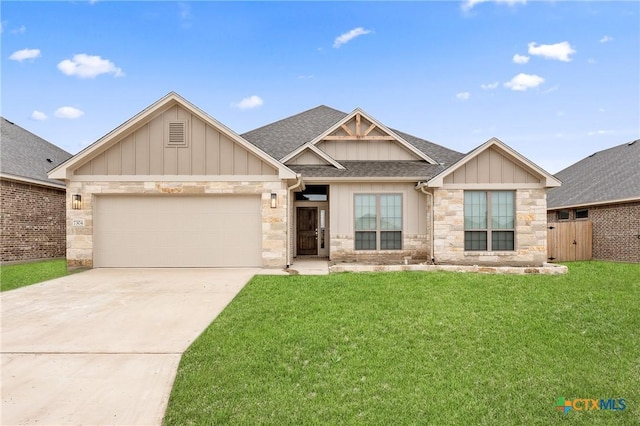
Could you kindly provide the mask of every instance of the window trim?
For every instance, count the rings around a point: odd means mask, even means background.
[[[369,251],[396,251],[403,250],[404,246],[404,200],[403,193],[391,192],[374,192],[372,193],[354,193],[353,196],[353,247],[354,251],[362,252]],[[356,198],[359,196],[375,196],[376,226],[376,230],[356,230],[356,223],[357,219],[356,214]],[[383,196],[399,196],[400,200],[400,229],[397,231],[385,230],[381,229],[381,208],[380,197]],[[376,236],[375,249],[360,249],[356,248],[356,236],[358,232],[375,232]],[[381,248],[381,234],[384,232],[400,232],[400,248]]]
[[[463,243],[465,252],[483,253],[490,252],[515,252],[517,246],[516,225],[516,190],[465,190],[463,193],[463,210],[464,234]],[[492,211],[491,194],[496,193],[497,192],[508,192],[512,194],[513,198],[513,228],[505,229],[493,229],[492,224]],[[486,210],[486,228],[470,229],[466,229],[466,215],[465,210],[466,206],[464,198],[467,192],[479,192],[485,194]],[[513,232],[513,249],[508,250],[502,249],[493,249],[493,232]],[[475,249],[467,248],[466,241],[467,232],[484,232],[486,236],[486,249]]]

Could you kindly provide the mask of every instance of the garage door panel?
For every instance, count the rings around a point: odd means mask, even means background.
[[[174,196],[96,196],[94,203],[94,266],[99,267],[222,267],[261,266],[261,241],[260,196],[229,196],[192,197]]]

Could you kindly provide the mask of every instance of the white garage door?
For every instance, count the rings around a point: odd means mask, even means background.
[[[232,267],[261,266],[261,243],[262,237],[260,203],[260,196],[95,196],[93,205],[94,221],[94,267]]]

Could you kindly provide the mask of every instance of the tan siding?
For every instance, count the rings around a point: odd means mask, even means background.
[[[141,125],[103,152],[76,169],[75,175],[247,175],[277,175],[277,169],[262,160],[252,152],[237,143],[182,107],[173,106]],[[184,147],[166,146],[168,123],[175,120],[184,121],[187,125],[186,131],[187,143]]]
[[[481,153],[464,164],[445,177],[443,180],[445,184],[469,184],[500,183],[540,183],[540,179],[499,151],[495,149],[491,149]]]
[[[400,161],[413,160],[420,159],[412,153],[403,148],[398,142],[392,141],[365,140],[351,141],[335,141],[331,140],[321,142],[316,146],[338,161],[377,161],[396,160]]]
[[[121,143],[121,173],[127,175],[131,175],[135,174],[135,160],[136,162],[134,134],[132,134],[124,139]]]
[[[316,154],[308,149],[307,149],[291,160],[287,162],[287,164],[294,165],[323,165],[328,163]]]
[[[353,207],[353,195],[359,193],[401,193],[403,200],[403,231],[407,234],[427,234],[426,197],[414,189],[412,184],[366,183],[347,183],[343,184],[332,184],[330,191],[330,220],[332,225],[331,234],[353,235],[354,212]]]

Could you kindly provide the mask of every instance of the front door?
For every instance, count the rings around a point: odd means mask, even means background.
[[[318,207],[296,207],[297,215],[297,255],[318,255],[318,246],[317,242],[318,238]]]

